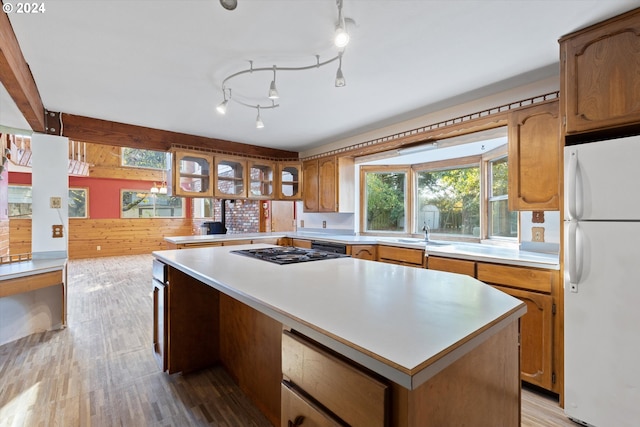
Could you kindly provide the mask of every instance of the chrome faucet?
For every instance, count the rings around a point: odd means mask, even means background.
[[[425,233],[425,242],[427,242],[429,241],[430,227],[426,224],[428,223],[424,222],[424,225],[422,229]]]

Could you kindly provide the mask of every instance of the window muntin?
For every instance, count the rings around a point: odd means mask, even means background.
[[[168,163],[167,158],[168,153],[160,151],[123,147],[121,150],[121,162],[122,166],[127,167],[141,168],[165,170]]]
[[[121,190],[121,218],[167,218],[184,217],[184,202],[183,198],[174,196],[139,190]]]
[[[518,216],[516,211],[510,211],[508,207],[508,166],[507,157],[506,156],[488,161],[488,174],[489,178],[488,195],[488,238],[517,238],[518,222]]]
[[[372,232],[394,232],[406,233],[408,229],[407,219],[408,205],[408,170],[380,170],[380,168],[368,170],[363,167],[364,183],[364,219],[365,231]]]
[[[477,164],[469,166],[453,167],[441,169],[416,171],[416,205],[414,233],[420,233],[425,223],[429,226],[431,233],[469,237],[480,237],[480,168]]]

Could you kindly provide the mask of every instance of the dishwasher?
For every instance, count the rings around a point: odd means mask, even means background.
[[[344,244],[334,243],[328,242],[312,241],[311,245],[311,249],[340,254],[347,254],[347,246]]]

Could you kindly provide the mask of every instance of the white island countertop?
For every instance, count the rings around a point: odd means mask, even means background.
[[[526,313],[526,305],[519,300],[467,276],[363,260],[348,257],[285,265],[280,265],[232,253],[240,249],[268,247],[273,245],[254,244],[226,247],[210,247],[152,252],[157,259],[238,300],[321,343],[406,388],[414,389]]]

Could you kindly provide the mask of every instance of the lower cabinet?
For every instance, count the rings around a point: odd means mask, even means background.
[[[378,245],[377,261],[415,267],[424,268],[426,263],[424,250],[390,246]]]
[[[292,246],[297,247],[303,248],[310,249],[312,244],[311,240],[300,239],[292,238]]]
[[[297,390],[294,385],[284,380],[281,385],[281,427],[343,427],[346,425],[311,399],[305,396],[301,390]]]
[[[377,245],[351,245],[349,248],[351,257],[361,259],[371,260],[375,261],[377,258]]]
[[[281,414],[281,427],[289,427],[299,425],[306,426],[329,426],[342,425],[376,427],[383,427],[388,425],[390,414],[390,401],[391,387],[384,380],[349,363],[318,344],[295,332],[284,330],[282,338],[282,370],[283,376]],[[304,424],[295,422],[303,417]]]
[[[154,260],[153,267],[153,278],[152,282],[153,296],[153,335],[152,339],[154,355],[159,366],[164,372],[167,368],[167,361],[166,357],[167,347],[167,338],[166,334],[167,330],[167,307],[166,303],[167,299],[166,271],[166,265]]]
[[[555,338],[558,333],[559,327],[556,323],[554,296],[558,291],[558,271],[520,267],[477,263],[477,279],[492,285],[496,288],[523,301],[527,306],[527,312],[520,321],[521,359],[521,380],[558,393],[562,392],[556,381],[556,376],[554,372],[562,369],[561,355],[561,344],[555,346]]]
[[[442,257],[432,256],[427,256],[427,268],[431,270],[435,270],[448,272],[468,275],[472,277],[476,276],[476,261],[462,260]]]

